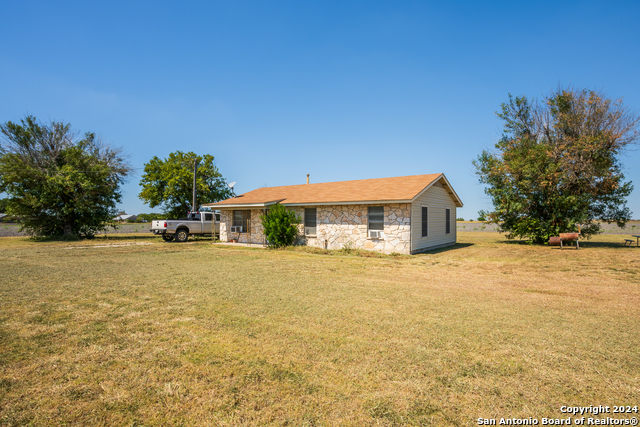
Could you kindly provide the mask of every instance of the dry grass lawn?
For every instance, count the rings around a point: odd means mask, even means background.
[[[356,254],[301,250],[277,251],[214,246],[205,241],[186,244],[167,244],[155,239],[128,236],[79,242],[37,242],[22,238],[0,238],[0,425],[242,426],[246,425],[345,426],[376,425],[475,425],[477,417],[567,417],[559,411],[561,405],[640,405],[640,248],[622,248],[620,236],[599,236],[578,251],[506,242],[498,233],[459,233],[459,244],[452,249],[415,256],[360,257]]]

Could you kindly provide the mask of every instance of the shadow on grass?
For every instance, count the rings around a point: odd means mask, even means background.
[[[473,246],[476,244],[472,243],[456,243],[455,245],[434,249],[425,251],[417,253],[416,254],[416,255],[423,254],[437,254],[444,253],[461,249]]]
[[[620,242],[604,242],[584,241],[580,241],[580,248],[618,248],[627,250],[631,248],[636,249],[634,248],[638,248],[634,245],[630,247],[625,247],[623,243],[625,241],[621,238]],[[569,247],[572,248],[574,247]]]
[[[506,239],[502,241],[499,241],[499,243],[502,243],[510,245],[516,245],[535,246],[544,246],[544,244],[537,244],[533,242],[528,240],[510,239]]]
[[[35,242],[71,242],[94,241],[114,241],[137,240],[151,240],[160,239],[153,235],[127,234],[108,234],[106,235],[102,234],[89,237],[67,236],[16,236],[19,237],[25,237],[29,240]]]
[[[108,241],[112,241],[135,240],[157,240],[161,241],[161,238],[150,233],[148,235],[132,234],[114,234],[100,235],[90,239],[85,240],[96,240],[98,239]]]
[[[499,243],[510,245],[520,245],[541,247],[545,247],[551,250],[576,250],[576,246],[569,244],[565,244],[563,249],[559,246],[550,246],[546,243],[538,244],[525,240],[505,240]],[[594,248],[622,248],[629,249],[623,245],[623,239],[620,239],[620,242],[600,242],[588,240],[580,240],[579,243],[581,249]],[[633,245],[632,247],[634,248],[637,246]]]
[[[35,242],[76,242],[84,240],[88,240],[87,239],[74,236],[31,236],[28,235],[24,236],[16,236],[19,237],[25,237],[27,240]]]

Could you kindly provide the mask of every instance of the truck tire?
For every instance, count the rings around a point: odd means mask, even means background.
[[[174,235],[172,234],[168,234],[164,233],[166,234],[162,234],[162,237],[165,242],[170,242],[174,240]]]
[[[182,229],[177,230],[175,234],[175,238],[176,242],[185,242],[188,240],[189,234],[188,229],[184,228],[180,228]]]

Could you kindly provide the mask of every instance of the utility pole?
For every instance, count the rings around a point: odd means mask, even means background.
[[[192,212],[197,212],[196,199],[196,185],[197,165],[197,158],[194,158],[193,180],[193,191],[192,208]]]

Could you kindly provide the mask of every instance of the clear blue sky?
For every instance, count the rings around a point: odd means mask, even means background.
[[[636,111],[640,110],[639,64],[640,1],[433,1],[369,1],[205,1],[201,2],[123,1],[5,1],[0,4],[0,122],[17,121],[29,113],[41,119],[71,122],[77,130],[98,132],[107,142],[126,148],[136,172],[124,189],[123,210],[133,214],[152,211],[137,198],[143,165],[154,156],[165,157],[175,149],[213,155],[225,179],[236,182],[237,194],[261,187],[304,183],[309,172],[312,182],[321,182],[444,172],[465,204],[458,214],[466,219],[491,206],[470,164],[484,148],[491,148],[500,136],[501,123],[494,115],[509,93],[539,98],[560,84],[605,91],[610,97],[621,98]],[[626,176],[637,186],[628,201],[634,218],[640,218],[640,150],[625,155]]]

